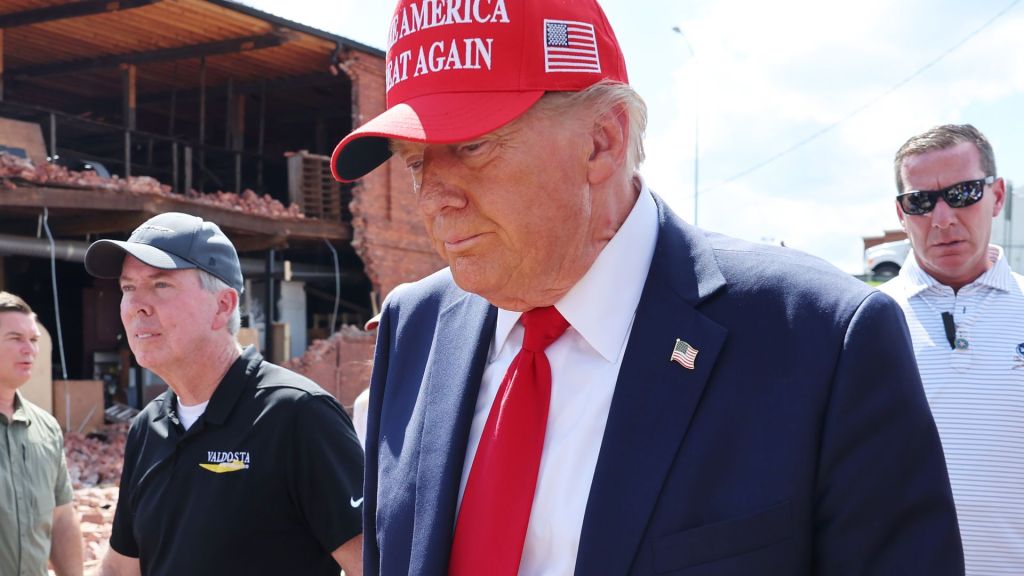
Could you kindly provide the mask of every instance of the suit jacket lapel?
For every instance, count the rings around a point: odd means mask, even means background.
[[[699,313],[695,307],[725,284],[704,233],[679,221],[656,196],[660,223],[658,241],[618,378],[585,515],[576,566],[576,574],[628,574],[666,476],[674,461],[728,331]],[[669,360],[677,337],[699,350],[693,371]]]
[[[495,328],[497,310],[480,297],[467,295],[440,313],[421,394],[424,403],[416,484],[416,504],[411,563],[422,574],[446,574],[452,537],[459,486],[465,458],[468,435],[490,344]]]

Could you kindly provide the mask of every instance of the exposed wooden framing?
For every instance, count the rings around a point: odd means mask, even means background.
[[[168,136],[175,137],[175,124],[177,112],[177,95],[178,91],[176,87],[171,93],[169,109],[168,130]]]
[[[78,73],[85,71],[113,67],[126,63],[136,65],[242,52],[280,46],[293,40],[296,35],[286,32],[273,32],[273,33],[171,48],[160,49],[69,61],[30,66],[9,71],[14,78],[26,78],[73,72]]]
[[[50,112],[49,117],[49,136],[50,154],[51,158],[57,158],[57,121],[55,112]]]
[[[120,66],[122,75],[122,94],[123,110],[122,115],[124,127],[124,160],[123,177],[128,178],[132,176],[132,131],[136,129],[136,90],[137,68],[135,64],[123,64]]]
[[[172,185],[172,191],[178,193],[182,192],[179,186],[179,146],[178,142],[171,142]]]
[[[232,238],[232,243],[236,249],[236,251],[240,253],[266,250],[270,248],[279,249],[285,249],[288,245],[288,240],[287,236],[280,235],[262,236],[241,236],[237,235]]]
[[[131,166],[132,158],[131,148],[132,144],[131,131],[127,129],[124,132],[124,162],[123,177],[128,178],[132,176]]]
[[[235,94],[234,98],[232,114],[233,119],[232,124],[232,141],[229,149],[240,151],[244,149],[245,129],[246,101],[246,94]]]
[[[161,0],[81,0],[77,2],[61,4],[47,7],[0,15],[0,28],[11,28],[91,15],[113,12],[141,7],[156,3]]]
[[[189,193],[193,188],[193,150],[191,146],[186,145],[184,148],[184,185],[182,191],[184,193]]]
[[[0,101],[3,101],[4,97],[4,29],[0,27]]]
[[[234,83],[232,78],[228,78],[226,86],[225,116],[224,148],[231,149],[234,116],[233,112],[234,100],[234,92],[233,87]]]
[[[262,93],[266,90],[272,91],[301,89],[335,85],[343,81],[340,77],[334,77],[323,71],[311,74],[267,80],[263,80],[248,82],[235,82],[233,89],[236,94],[251,94]],[[144,93],[139,96],[139,105],[156,104],[161,104],[167,101],[173,91]],[[198,99],[200,90],[196,89],[178,90],[178,96],[183,102]],[[208,95],[219,95],[221,91],[226,90],[224,86],[208,88]],[[103,101],[93,100],[92,108],[102,107]]]
[[[49,207],[52,215],[54,210],[66,210],[80,215],[84,206],[91,210],[112,213],[141,212],[140,222],[154,215],[170,211],[190,213],[209,221],[217,222],[222,228],[263,236],[282,236],[294,241],[298,240],[322,242],[323,237],[333,241],[346,242],[351,240],[351,229],[343,223],[314,219],[291,220],[252,215],[225,208],[192,202],[180,197],[142,194],[126,194],[119,190],[60,188],[23,186],[0,194],[0,211],[25,208],[36,210],[41,206]]]
[[[122,86],[122,115],[124,127],[128,130],[135,130],[137,126],[136,121],[137,99],[137,66],[133,64],[121,64]]]
[[[234,155],[234,191],[237,195],[241,193],[242,179],[242,158],[240,153],[237,151]]]
[[[205,151],[201,148],[205,144],[206,122],[206,87],[207,65],[205,56],[200,59],[199,78],[199,130],[198,141],[200,146],[199,155],[199,190],[202,191],[205,180]],[[190,185],[186,190],[192,189]]]
[[[267,83],[265,79],[262,84],[260,99],[258,138],[258,148],[257,152],[259,155],[258,159],[257,178],[257,192],[261,194],[264,192],[263,180],[264,178],[264,161],[263,157],[265,150],[265,132],[267,99]]]
[[[138,213],[130,213],[116,214],[106,213],[89,215],[85,214],[77,214],[71,217],[51,220],[52,232],[58,236],[79,236],[87,234],[99,234],[131,230],[135,228],[145,220],[145,216]]]

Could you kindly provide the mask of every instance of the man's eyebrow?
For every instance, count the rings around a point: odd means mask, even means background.
[[[160,270],[142,275],[141,278],[148,279],[160,279],[170,277],[171,275],[169,271]],[[123,276],[123,275],[119,277],[119,282],[123,282],[127,280],[136,280],[140,278],[140,276]]]

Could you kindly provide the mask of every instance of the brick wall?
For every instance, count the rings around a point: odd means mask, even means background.
[[[400,283],[417,280],[447,266],[430,245],[418,213],[408,171],[398,160],[393,159],[359,181],[353,191],[353,200],[350,206],[353,216],[354,249],[364,262],[367,274],[382,298]],[[361,54],[359,58],[347,66],[354,79],[354,124],[360,125],[385,110],[384,60]]]
[[[366,332],[354,326],[346,325],[328,339],[315,341],[302,356],[288,361],[283,366],[308,377],[334,396],[350,414],[355,397],[369,385],[376,332]]]
[[[399,161],[393,159],[359,181],[353,189],[350,207],[353,217],[353,247],[365,265],[365,270],[381,299],[397,285],[423,278],[447,265],[430,246],[418,213],[408,171]],[[345,326],[328,339],[315,341],[303,356],[287,362],[285,366],[310,378],[336,397],[350,413],[354,399],[369,383],[376,332],[365,332],[355,326]],[[357,53],[345,63],[346,72],[353,78],[353,122],[357,127],[385,110],[384,60],[373,55]]]

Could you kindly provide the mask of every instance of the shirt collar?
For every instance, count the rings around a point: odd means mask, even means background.
[[[12,414],[11,423],[16,422],[23,422],[27,425],[31,425],[32,421],[29,411],[25,408],[24,401],[20,392],[16,390],[15,392],[13,405],[14,409]]]
[[[632,323],[652,260],[658,235],[657,208],[650,190],[641,180],[641,191],[629,215],[586,273],[555,306],[575,331],[607,361],[617,362]],[[499,308],[494,339],[491,350],[491,359],[503,348],[521,313]]]
[[[254,346],[247,346],[228,370],[214,391],[209,401],[203,417],[207,422],[221,424],[226,420],[232,409],[237,403],[251,376],[255,374],[264,359]],[[172,390],[167,390],[167,400],[164,404],[165,414],[177,424],[178,399]]]
[[[1005,292],[1010,291],[1015,284],[1009,265],[1000,246],[990,244],[987,253],[987,257],[994,265],[965,287],[979,287],[983,286]],[[922,269],[919,265],[912,250],[908,255],[900,274],[904,278],[908,297],[912,297],[932,287],[941,286],[939,282]]]

